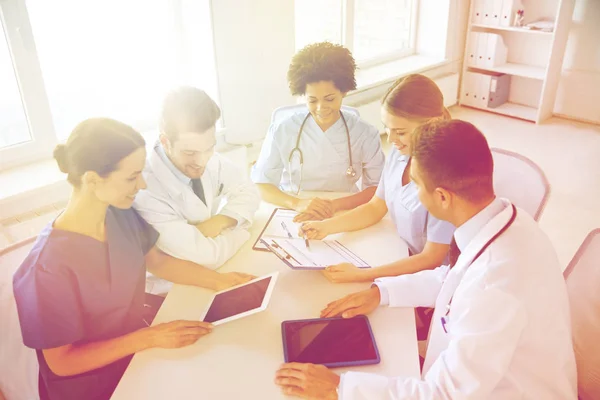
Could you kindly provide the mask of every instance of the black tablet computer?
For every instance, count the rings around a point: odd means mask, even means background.
[[[311,363],[324,365],[328,367],[339,367],[376,364],[380,363],[380,357],[370,324],[366,316],[358,316],[350,319],[336,318],[328,318],[286,321],[282,322],[282,332],[285,362]]]

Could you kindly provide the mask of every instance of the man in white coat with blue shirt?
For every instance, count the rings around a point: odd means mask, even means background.
[[[402,307],[435,307],[428,344],[421,377],[387,377],[369,373],[347,372],[341,377],[324,367],[307,364],[284,364],[277,373],[276,381],[286,393],[306,398],[355,400],[362,399],[577,399],[576,370],[571,335],[568,298],[559,262],[549,239],[527,213],[514,207],[508,200],[495,197],[493,189],[493,160],[485,137],[469,122],[450,120],[422,126],[413,135],[411,177],[418,187],[420,200],[436,218],[450,222],[457,227],[450,252],[450,264],[410,275],[377,279],[372,288],[348,296],[330,304],[323,310],[322,317],[340,315],[345,318],[369,313],[379,306]]]
[[[160,234],[157,245],[164,252],[178,258],[188,260],[210,269],[216,269],[230,259],[250,237],[248,230],[260,201],[257,189],[246,177],[247,173],[214,151],[216,143],[216,124],[221,114],[219,107],[204,91],[191,87],[181,87],[169,92],[163,103],[160,125],[160,137],[149,155],[144,175],[148,187],[136,196],[134,207]],[[164,282],[149,279],[148,291],[160,294],[170,287]]]

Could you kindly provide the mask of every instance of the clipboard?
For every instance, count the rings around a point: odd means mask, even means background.
[[[290,221],[298,214],[295,210],[284,208],[275,208],[257,239],[253,245],[252,249],[258,251],[271,252],[267,245],[262,242],[261,240],[264,235],[269,234],[268,231],[272,223],[274,224],[281,219],[289,220],[293,225],[288,226],[288,229],[293,236],[297,235],[297,231],[294,231],[296,223]],[[281,238],[285,238],[287,236],[281,235]]]
[[[269,236],[263,236],[260,240],[265,246],[290,268],[300,270],[324,270],[327,266],[346,262],[351,263],[359,268],[372,268],[365,261],[337,240],[312,241],[310,250],[305,247],[303,238],[284,238],[282,239]]]

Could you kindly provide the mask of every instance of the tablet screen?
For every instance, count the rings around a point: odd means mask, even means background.
[[[272,278],[271,275],[266,278],[222,293],[216,294],[204,319],[205,322],[211,323],[261,307],[264,298]]]
[[[343,319],[339,318],[298,321],[287,321],[283,323],[284,347],[287,362],[311,363],[329,366],[340,366],[374,364],[379,362],[379,355],[367,317],[360,316],[349,319]]]

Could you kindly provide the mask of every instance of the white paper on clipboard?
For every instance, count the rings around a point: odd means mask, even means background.
[[[291,238],[298,239],[302,237],[298,233],[302,223],[297,223],[292,220],[300,213],[293,210],[277,208],[273,213],[253,247],[254,250],[264,250],[269,251],[269,248],[260,240],[265,236],[282,239],[287,239]]]
[[[313,240],[310,241],[310,248],[306,248],[304,239],[300,238],[284,238],[262,235],[262,241],[267,244],[268,248],[287,264],[292,268],[305,269],[323,269],[328,266],[343,263],[350,263],[360,268],[371,268],[367,263],[337,240],[325,240],[321,241]]]

